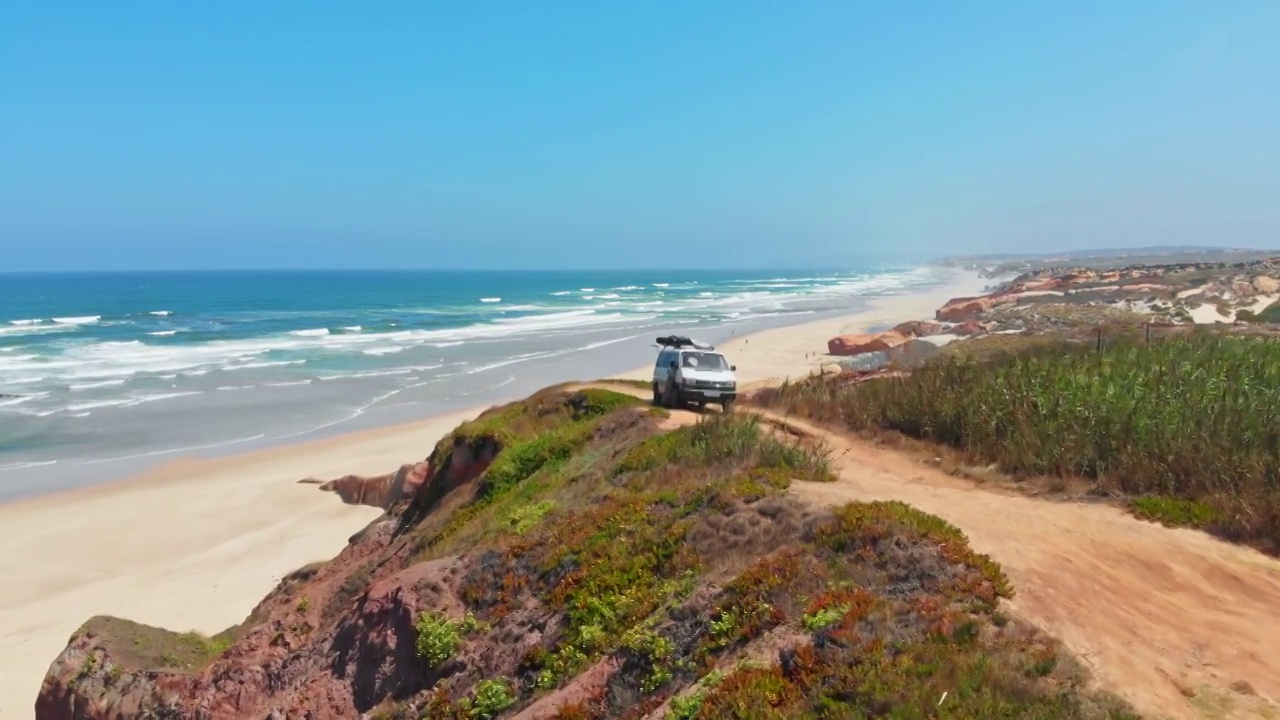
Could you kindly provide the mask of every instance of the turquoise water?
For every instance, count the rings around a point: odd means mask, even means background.
[[[0,275],[0,498],[88,482],[137,469],[138,461],[180,453],[238,452],[267,444],[368,427],[502,399],[554,382],[624,370],[652,361],[652,337],[673,330],[719,340],[730,335],[848,310],[869,295],[904,292],[939,282],[938,271],[916,268],[881,268],[846,272],[279,272],[69,274]]]

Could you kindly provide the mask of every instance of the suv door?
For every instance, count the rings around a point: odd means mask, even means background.
[[[671,354],[669,350],[661,350],[656,361],[653,376],[654,382],[660,385],[665,383],[669,366],[669,359]]]

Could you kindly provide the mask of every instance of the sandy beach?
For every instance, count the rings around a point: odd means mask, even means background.
[[[76,491],[39,497],[0,506],[0,670],[0,720],[30,718],[43,674],[73,631],[92,615],[110,614],[174,630],[214,633],[240,622],[283,575],[306,564],[332,557],[344,547],[349,536],[381,514],[373,508],[347,505],[299,479],[381,474],[425,457],[437,439],[483,408],[307,443],[279,447],[233,457],[177,460],[138,477]],[[738,337],[719,346],[737,366],[741,384],[806,375],[827,362],[825,341],[832,336],[928,317],[948,298],[980,292],[986,281],[966,275],[951,284],[918,294],[870,299],[867,309],[844,316]],[[645,378],[652,369],[645,364],[627,376]]]

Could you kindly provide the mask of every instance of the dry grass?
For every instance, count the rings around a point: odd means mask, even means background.
[[[853,430],[881,428],[959,449],[975,463],[992,463],[1014,475],[1088,479],[1099,492],[1132,496],[1144,516],[1169,523],[1189,524],[1272,549],[1280,545],[1280,432],[1273,419],[1280,415],[1280,344],[1268,338],[1194,333],[1147,344],[1112,338],[1100,353],[1086,343],[1032,343],[1016,350],[942,359],[908,376],[852,385],[815,378],[759,394],[757,403]]]

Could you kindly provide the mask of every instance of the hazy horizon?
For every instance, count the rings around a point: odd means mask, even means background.
[[[1099,247],[1026,253],[1014,252],[968,253],[922,257],[843,259],[837,262],[825,262],[820,259],[806,265],[776,265],[703,266],[696,263],[680,266],[685,271],[726,271],[757,272],[768,269],[781,273],[796,272],[841,272],[881,268],[929,265],[968,259],[1033,259],[1060,256],[1083,257],[1090,253],[1099,253],[1098,257],[1105,257],[1113,253],[1137,253],[1154,250],[1153,257],[1176,253],[1274,253],[1280,256],[1280,247],[1262,246],[1252,248],[1187,245],[1181,246]],[[642,273],[663,271],[662,266],[636,266],[548,267],[533,266],[517,268],[467,266],[445,267],[408,266],[394,267],[355,266],[237,267],[202,267],[198,268],[162,267],[131,269],[0,269],[0,276],[38,274],[60,275],[99,274],[302,273],[421,273],[493,274],[516,273],[565,274],[629,272]]]
[[[621,6],[574,2],[534,8],[507,2],[481,8],[392,2],[369,8],[237,2],[201,5],[143,2],[124,6],[6,8],[0,30],[0,116],[0,271],[384,269],[612,269],[662,266],[750,269],[921,262],[947,256],[1178,245],[1264,249],[1280,246],[1280,94],[1272,80],[1280,71],[1280,4],[1082,3],[1061,6],[819,3],[799,7],[767,3]]]

